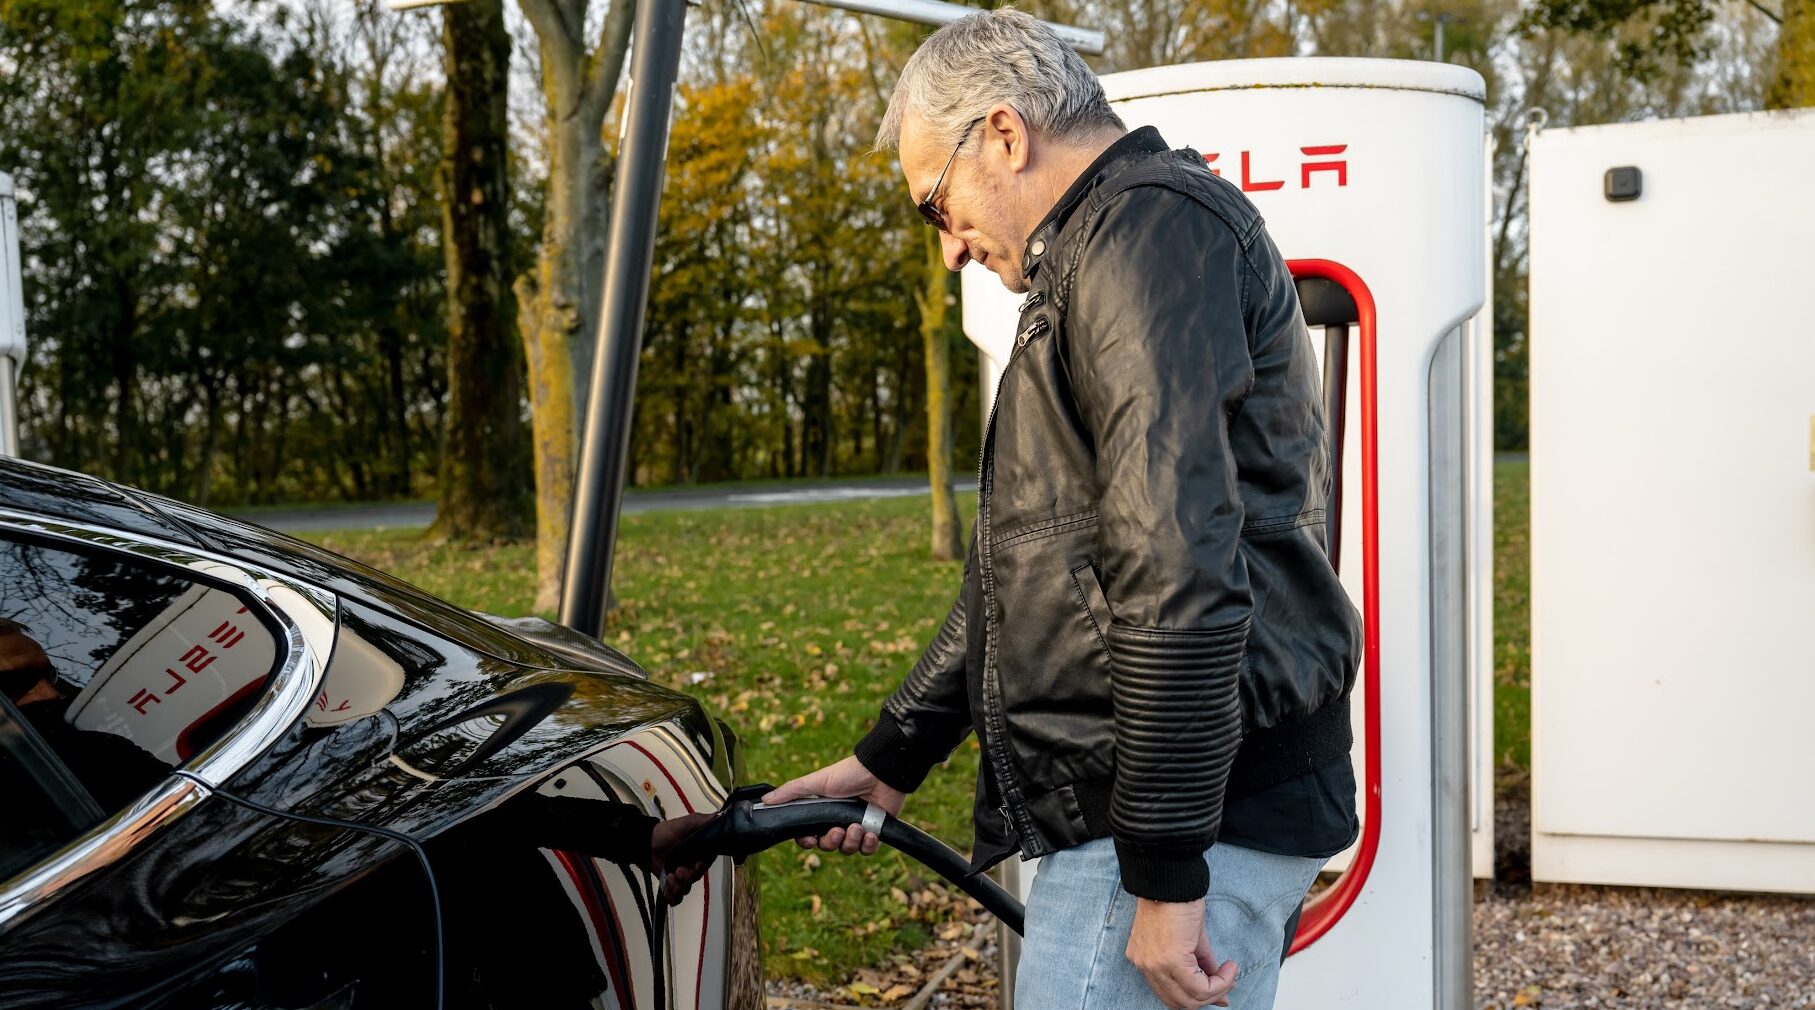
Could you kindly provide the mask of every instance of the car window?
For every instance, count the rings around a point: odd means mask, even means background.
[[[98,806],[67,774],[39,738],[29,730],[20,713],[0,696],[0,795],[5,797],[6,815],[0,818],[0,880],[6,879],[48,855],[102,820]]]
[[[75,550],[0,533],[0,724],[0,779],[9,798],[0,839],[10,851],[0,861],[9,863],[53,834],[60,844],[125,807],[220,737],[250,709],[277,666],[279,641],[244,600],[231,591],[190,579],[183,570],[112,552]],[[12,796],[28,798],[13,807]]]
[[[575,668],[573,655],[542,647],[544,642],[528,640],[389,574],[296,538],[152,494],[140,493],[148,502],[192,531],[196,539],[207,546],[277,572],[286,573],[341,596],[371,599],[434,633],[491,656],[523,665],[552,669]],[[640,676],[635,664],[620,655],[605,668]],[[597,669],[596,660],[576,668]]]

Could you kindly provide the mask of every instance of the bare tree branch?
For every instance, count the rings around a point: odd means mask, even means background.
[[[868,79],[874,94],[879,112],[886,112],[889,96],[878,74],[879,59],[876,45],[870,34],[866,18],[855,19],[858,28],[865,56],[864,64]]]
[[[622,69],[627,50],[636,7],[635,0],[611,0],[602,29],[598,47],[590,58],[586,73],[584,101],[588,115],[601,121],[608,110]]]
[[[1783,22],[1783,18],[1780,14],[1774,13],[1756,0],[1745,0],[1748,4],[1773,22],[1781,26]]]
[[[570,27],[570,19],[564,15],[556,0],[519,0],[520,7],[534,29],[540,43],[545,100],[551,118],[564,118],[575,115],[580,98],[579,64],[583,55],[578,36]]]

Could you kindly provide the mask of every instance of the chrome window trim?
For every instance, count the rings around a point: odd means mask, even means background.
[[[39,538],[139,557],[154,563],[188,569],[208,580],[227,583],[258,601],[280,628],[280,639],[286,651],[268,689],[238,726],[182,767],[193,778],[173,776],[138,801],[35,865],[0,884],[0,931],[68,885],[115,862],[145,838],[189,811],[273,744],[300,717],[320,690],[336,632],[337,599],[326,591],[210,550],[96,525],[50,519],[0,507],[0,533],[23,532]]]
[[[123,811],[8,882],[0,890],[0,932],[6,929],[65,887],[109,865],[170,822],[189,812],[210,794],[208,789],[190,780],[172,776]]]

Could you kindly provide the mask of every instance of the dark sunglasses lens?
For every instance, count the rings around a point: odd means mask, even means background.
[[[941,231],[945,230],[945,223],[942,212],[928,202],[923,201],[917,205],[917,209],[925,222],[930,226]]]
[[[30,667],[20,669],[0,671],[0,693],[4,693],[9,700],[16,700],[37,685],[40,681],[53,680],[56,675],[55,669],[48,665],[35,665]]]

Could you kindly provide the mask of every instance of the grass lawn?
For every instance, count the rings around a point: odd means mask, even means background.
[[[1520,773],[1530,771],[1530,563],[1528,461],[1496,461],[1494,469],[1494,565],[1494,731],[1495,763],[1503,772]]]
[[[777,783],[845,755],[931,637],[957,589],[962,564],[927,559],[926,498],[901,498],[849,503],[628,515],[622,521],[615,584],[621,602],[607,635],[660,681],[700,694],[735,726],[745,741],[747,774]],[[803,853],[789,845],[762,855],[767,970],[773,975],[839,983],[854,969],[928,942],[952,903],[928,897],[917,867],[889,849],[869,860]],[[1496,466],[1495,753],[1497,763],[1514,772],[1529,764],[1529,582],[1526,462],[1499,462]],[[469,607],[512,616],[530,612],[534,563],[529,544],[460,549],[429,544],[414,531],[325,533],[311,538]],[[973,740],[911,798],[904,814],[921,827],[962,849],[970,845],[970,803],[978,759]],[[975,493],[959,496],[967,528],[975,513]],[[706,683],[692,687],[689,674],[710,671]]]

